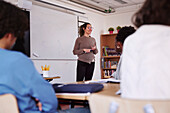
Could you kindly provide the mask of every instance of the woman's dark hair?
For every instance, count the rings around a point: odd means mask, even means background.
[[[135,26],[139,28],[141,25],[148,24],[157,24],[170,25],[170,14],[169,16],[170,8],[170,1],[168,0],[146,0],[144,4],[140,10],[133,16],[132,21]]]
[[[132,34],[137,30],[133,29],[135,28],[131,26],[124,26],[126,27],[122,27],[119,31],[119,32],[116,37],[116,41],[118,42],[118,41],[122,43],[122,46],[124,42],[127,37]]]
[[[83,36],[84,34],[84,32],[83,27],[85,30],[88,24],[92,25],[89,23],[84,23],[84,24],[80,26],[79,33],[80,36]]]
[[[22,37],[24,33],[24,31],[28,29],[28,21],[27,17],[23,11],[17,7],[13,5],[2,0],[0,0],[0,40],[5,34],[10,33],[14,34],[15,37]]]

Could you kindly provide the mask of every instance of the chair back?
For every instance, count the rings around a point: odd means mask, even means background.
[[[16,97],[14,95],[10,94],[2,94],[4,95],[0,95],[0,113],[19,113],[17,102]]]
[[[99,94],[95,93],[97,94],[93,94],[89,97],[89,101],[91,112],[94,113],[170,113],[170,100],[141,100],[127,99],[116,96],[110,96],[105,93],[101,94]]]
[[[141,100],[127,99],[119,98],[115,97],[113,101],[110,104],[109,113],[170,113],[170,100]]]

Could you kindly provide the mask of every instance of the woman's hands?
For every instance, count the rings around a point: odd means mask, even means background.
[[[96,46],[90,48],[93,48],[90,50],[95,50],[96,48]]]
[[[91,49],[83,49],[83,50],[85,53],[89,53]]]
[[[96,46],[92,47],[90,48],[92,49],[84,49],[82,50],[86,53],[88,53],[96,49]]]

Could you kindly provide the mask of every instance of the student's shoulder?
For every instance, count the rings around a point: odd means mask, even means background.
[[[22,57],[27,57],[27,56],[20,52],[16,51],[10,51],[10,54],[15,56]]]
[[[12,58],[12,59],[17,61],[18,60],[30,60],[29,57],[28,57],[24,54],[20,52],[16,51],[6,50],[8,51],[6,51],[8,56]]]

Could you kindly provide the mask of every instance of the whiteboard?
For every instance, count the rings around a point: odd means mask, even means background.
[[[75,41],[78,35],[77,20],[77,19],[76,15],[74,15],[58,11],[57,10],[44,7],[35,5],[33,5],[31,11],[30,17],[31,25],[31,58],[36,59],[77,59],[77,57],[72,53]]]

